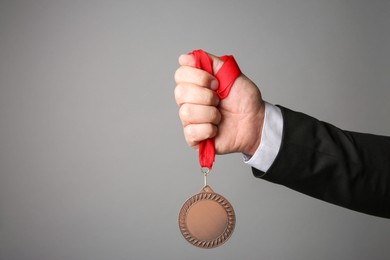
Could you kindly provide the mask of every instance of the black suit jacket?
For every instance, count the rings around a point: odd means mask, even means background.
[[[390,137],[344,131],[330,124],[318,120],[304,114],[292,111],[280,106],[283,115],[284,125],[282,141],[280,150],[270,169],[265,173],[253,168],[254,176],[282,185],[311,196],[346,208],[373,215],[390,218]]]

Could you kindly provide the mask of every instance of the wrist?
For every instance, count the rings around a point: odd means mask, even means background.
[[[262,103],[257,114],[251,120],[252,124],[250,128],[249,134],[247,136],[247,140],[246,144],[241,152],[247,156],[248,157],[252,157],[255,153],[260,145],[261,141],[265,115],[265,106],[263,102],[260,103]]]
[[[254,154],[249,157],[244,155],[244,161],[249,165],[263,172],[267,172],[273,163],[278,153],[281,146],[283,130],[283,119],[282,114],[280,108],[266,102],[265,103],[265,109],[264,118],[261,135],[260,142]]]

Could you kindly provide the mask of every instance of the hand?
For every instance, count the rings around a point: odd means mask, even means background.
[[[242,74],[237,78],[232,87],[228,96],[224,99],[220,100],[214,91],[218,88],[218,82],[214,76],[202,70],[195,68],[195,58],[189,54],[184,54],[179,57],[179,62],[180,66],[175,73],[176,88],[175,86],[175,99],[180,108],[179,114],[183,127],[185,139],[189,146],[197,149],[200,142],[211,137],[215,137],[215,148],[217,154],[224,154],[236,152],[240,152],[250,156],[253,155],[260,143],[262,128],[263,126],[265,105],[260,92],[256,85],[244,75]],[[214,75],[221,67],[224,62],[217,57],[209,54],[213,61],[213,67]]]

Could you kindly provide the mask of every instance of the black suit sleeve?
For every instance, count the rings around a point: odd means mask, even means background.
[[[274,162],[266,173],[253,168],[253,174],[257,177],[285,186],[308,195],[346,208],[365,213],[382,217],[390,218],[390,137],[344,131],[336,127],[301,113],[295,112],[281,106],[284,124],[282,141],[280,150]]]

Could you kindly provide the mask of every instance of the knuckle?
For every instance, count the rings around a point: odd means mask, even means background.
[[[174,78],[177,83],[181,81],[182,75],[182,67],[180,67],[175,71]]]
[[[191,114],[191,110],[188,104],[184,104],[180,107],[179,112],[179,117],[180,117],[182,121],[189,121]]]
[[[177,84],[174,90],[174,95],[177,103],[179,106],[182,102],[184,94],[184,93],[183,89],[184,90],[182,85],[178,84],[178,86]]]
[[[187,143],[191,145],[195,144],[196,142],[195,134],[194,131],[194,127],[193,129],[192,125],[187,125],[189,126],[184,127],[184,135]]]
[[[190,126],[192,125],[187,125],[189,126],[184,127],[184,134],[187,140],[189,140],[193,138],[193,132],[194,132],[192,127]]]
[[[203,90],[200,96],[201,96],[202,102],[203,103],[207,105],[209,105],[213,104],[213,93],[207,89],[203,89]]]
[[[210,77],[208,73],[202,71],[202,73],[199,73],[199,78],[198,76],[199,84],[206,87],[209,86],[210,82]]]
[[[206,137],[205,135],[205,139],[211,138],[215,136],[216,132],[216,127],[210,124],[208,125],[207,126],[207,131],[205,131]]]
[[[218,109],[214,107],[212,107],[214,108],[210,110],[211,121],[216,124],[218,124],[219,123],[221,119],[221,115]]]
[[[212,91],[206,88],[204,88],[202,94],[200,95],[202,99],[202,103],[206,105],[215,106],[217,106],[219,102],[219,98],[218,100],[217,96],[214,91]]]
[[[189,138],[192,134],[192,132],[191,125],[187,125],[189,126],[184,127],[184,134],[187,140],[189,140]]]

